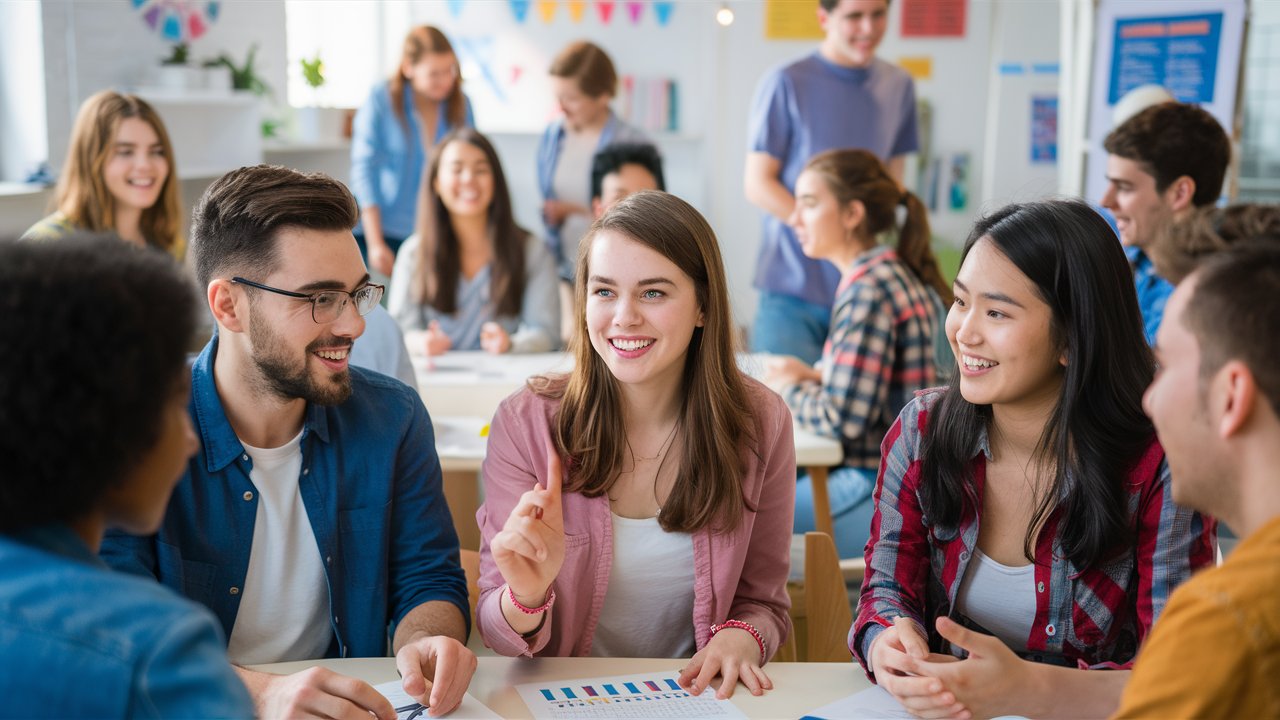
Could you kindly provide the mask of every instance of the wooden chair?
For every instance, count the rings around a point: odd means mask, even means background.
[[[468,592],[468,599],[470,610],[471,625],[474,635],[476,608],[479,596],[478,582],[480,573],[480,555],[478,551],[462,549],[460,553],[460,563],[466,576]]]
[[[804,535],[804,560],[803,583],[789,582],[788,589],[792,603],[791,612],[794,642],[783,645],[777,659],[783,661],[825,662],[846,662],[851,657],[845,641],[852,622],[852,613],[836,547],[830,535],[819,532],[811,532]]]

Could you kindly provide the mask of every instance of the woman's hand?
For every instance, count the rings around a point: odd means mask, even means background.
[[[483,350],[492,354],[502,354],[508,352],[511,348],[512,343],[509,334],[498,324],[494,322],[487,322],[482,325],[480,332],[480,344]]]
[[[972,631],[945,617],[939,617],[936,626],[939,633],[954,645],[968,651],[969,658],[943,663],[924,658],[911,663],[913,672],[925,678],[936,679],[946,686],[963,706],[979,717],[993,717],[1006,714],[1037,715],[1033,707],[1045,694],[1037,690],[1032,663],[1021,659],[998,638]]]
[[[792,356],[773,356],[766,361],[764,383],[769,387],[777,391],[786,386],[808,381],[821,382],[821,375],[817,370],[800,359]]]
[[[395,258],[395,254],[385,242],[381,241],[375,242],[367,236],[366,241],[368,260],[370,269],[377,273],[388,277],[392,274]]]
[[[970,718],[964,705],[958,702],[954,694],[948,691],[943,681],[933,677],[918,677],[914,665],[928,659],[939,665],[956,659],[947,655],[930,654],[925,634],[918,624],[906,617],[898,617],[893,626],[881,632],[870,648],[869,657],[877,684],[896,698],[911,713],[922,718]]]
[[[750,633],[740,628],[728,627],[717,632],[703,649],[694,655],[678,677],[677,682],[694,695],[699,695],[716,676],[722,676],[722,681],[716,695],[717,699],[726,699],[732,696],[737,683],[741,681],[753,695],[758,696],[773,688],[771,681],[761,667],[760,645]]]
[[[503,527],[490,541],[490,550],[494,561],[516,600],[527,608],[539,607],[545,603],[550,587],[562,567],[565,551],[565,538],[561,503],[562,467],[554,447],[548,447],[547,484],[544,490],[541,483],[522,495]],[[542,620],[537,616],[520,616],[520,611],[512,606],[512,612],[504,614],[517,632],[529,632]],[[532,620],[531,627],[520,629],[513,621]]]
[[[452,348],[452,340],[441,328],[437,320],[432,320],[423,335],[425,351],[428,356],[442,355]]]
[[[549,227],[559,227],[568,216],[575,214],[589,214],[586,208],[576,204],[556,199],[546,199],[543,206],[543,219]]]

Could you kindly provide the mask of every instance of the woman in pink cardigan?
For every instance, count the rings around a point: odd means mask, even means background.
[[[476,515],[483,537],[477,627],[487,646],[504,655],[659,657],[690,658],[679,680],[696,695],[720,675],[719,697],[729,697],[739,680],[757,696],[772,687],[762,668],[790,631],[786,582],[795,485],[791,417],[781,398],[736,369],[726,280],[715,235],[703,217],[684,201],[662,192],[641,192],[623,200],[601,217],[579,247],[576,278],[575,369],[567,376],[540,377],[502,403],[494,419],[482,472],[486,501]]]

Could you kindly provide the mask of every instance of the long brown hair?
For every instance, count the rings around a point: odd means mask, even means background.
[[[742,450],[754,447],[752,411],[734,353],[733,326],[724,268],[714,231],[698,211],[676,196],[657,191],[643,191],[624,198],[601,217],[579,245],[575,289],[576,332],[570,346],[576,362],[570,375],[535,378],[529,383],[537,394],[561,399],[552,434],[559,454],[568,460],[568,481],[564,490],[593,497],[608,493],[625,467],[626,433],[619,384],[589,341],[585,319],[590,247],[602,231],[616,232],[666,257],[693,280],[705,325],[694,329],[683,370],[681,424],[684,450],[675,483],[658,519],[664,530],[689,532],[713,526],[717,530],[733,530],[741,520],[741,509],[748,506],[742,490]]]
[[[179,219],[181,215],[176,162],[171,142],[160,116],[147,102],[133,95],[104,90],[87,99],[80,108],[72,132],[66,160],[55,191],[55,206],[77,227],[96,232],[116,230],[116,202],[106,185],[103,172],[122,121],[127,118],[139,118],[152,127],[162,147],[168,166],[168,171],[155,204],[141,213],[140,229],[147,242],[172,254],[178,242]]]
[[[413,295],[419,303],[428,304],[444,315],[457,312],[457,291],[461,268],[461,247],[448,211],[434,187],[440,170],[443,154],[450,144],[458,142],[470,144],[483,152],[493,175],[493,193],[486,219],[487,231],[493,254],[490,282],[490,297],[496,314],[511,316],[521,312],[525,280],[525,245],[530,234],[515,222],[508,188],[498,155],[489,140],[476,130],[464,126],[451,131],[434,149],[420,188],[415,232],[419,239],[420,249],[412,282]]]
[[[392,109],[406,132],[410,131],[403,104],[403,93],[406,81],[403,71],[404,64],[416,64],[427,54],[448,54],[453,56],[457,69],[457,57],[449,41],[442,31],[430,25],[420,25],[411,29],[404,40],[401,59],[389,80],[388,88]],[[446,119],[451,127],[459,127],[465,122],[466,116],[465,99],[462,90],[462,75],[458,67],[452,91],[446,99]]]
[[[952,289],[943,277],[931,246],[931,235],[926,208],[914,194],[903,190],[875,155],[863,149],[842,149],[823,152],[811,158],[804,168],[822,177],[842,208],[856,200],[863,204],[866,214],[861,227],[873,238],[890,230],[897,229],[897,255],[921,281],[935,290],[946,306],[953,301]],[[904,205],[907,212],[901,228],[897,228],[896,207]]]

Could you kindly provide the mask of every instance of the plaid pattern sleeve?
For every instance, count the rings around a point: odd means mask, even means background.
[[[937,378],[933,355],[933,330],[940,320],[926,290],[887,246],[863,256],[842,283],[823,356],[822,383],[807,382],[786,387],[782,393],[800,427],[843,442],[846,466],[876,469],[880,461],[880,444],[895,417],[915,392],[933,384]]]
[[[866,568],[856,617],[848,638],[851,651],[870,675],[871,669],[865,653],[876,636],[899,617],[908,617],[927,629],[925,588],[929,577],[932,548],[929,533],[918,497],[920,430],[926,420],[928,409],[941,393],[930,393],[913,401],[905,407],[883,440],[883,457],[873,498],[875,506],[866,554]]]
[[[1134,529],[1133,540],[1096,563],[1079,568],[1061,552],[1059,527],[1070,520],[1055,510],[1040,532],[1035,547],[1035,617],[1024,647],[1014,649],[1023,659],[1083,669],[1128,668],[1174,591],[1196,571],[1214,564],[1216,521],[1174,503],[1163,449],[1154,437],[1140,458],[1118,482],[1126,484],[1129,525]],[[955,651],[933,629],[937,616],[962,617],[965,609],[956,607],[960,586],[977,546],[980,506],[962,516],[956,528],[940,528],[925,518],[919,495],[922,430],[941,392],[928,392],[908,404],[885,438],[883,461],[874,497],[875,503],[859,610],[848,639],[850,650],[871,676],[868,649],[879,633],[903,615],[921,623],[935,652]],[[984,433],[973,453],[973,497],[982,497],[988,445]]]

